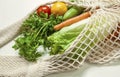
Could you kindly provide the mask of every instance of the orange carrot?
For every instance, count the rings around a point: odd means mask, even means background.
[[[79,21],[87,18],[91,16],[91,12],[86,12],[80,15],[67,20],[55,26],[54,25],[54,30],[59,30],[64,27],[67,26],[68,26]]]

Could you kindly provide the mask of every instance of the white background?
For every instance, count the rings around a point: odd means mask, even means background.
[[[51,1],[49,0],[43,0],[45,1],[41,0],[0,0],[0,29],[3,29],[11,24],[15,23],[17,21],[22,18],[33,9],[37,6],[44,2]],[[59,74],[57,74],[49,76],[50,77],[120,77],[120,62],[117,63],[113,65],[105,66],[99,66],[87,64],[83,64],[79,70],[68,72],[63,73]],[[0,49],[0,55],[15,55],[17,54],[11,46],[12,46],[13,42],[11,42],[5,46],[4,47]]]

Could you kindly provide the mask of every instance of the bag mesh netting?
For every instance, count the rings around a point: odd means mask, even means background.
[[[89,63],[96,63],[101,64],[106,63],[117,60],[120,58],[120,23],[119,25],[120,19],[120,1],[118,0],[76,0],[75,2],[71,2],[66,0],[63,1],[69,4],[73,4],[74,5],[87,7],[87,9],[86,10],[91,8],[91,10],[92,14],[90,18],[80,21],[83,22],[85,24],[83,29],[77,37],[72,43],[70,47],[66,50],[65,50],[64,54],[60,55],[50,56],[46,58],[39,59],[36,63],[30,63],[18,56],[0,56],[0,77],[40,77],[45,76],[49,74],[54,73],[66,71],[73,70],[80,68],[81,65],[86,61]],[[4,45],[6,43],[11,40],[17,35],[19,34],[19,29],[21,25],[21,24],[29,15],[22,20],[5,29],[0,31],[0,47]],[[51,2],[46,4],[50,4],[54,2],[55,1]],[[99,9],[96,9],[96,7],[99,7]],[[76,23],[81,23],[79,22],[78,22]]]

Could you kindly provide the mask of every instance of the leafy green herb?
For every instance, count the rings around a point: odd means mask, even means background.
[[[41,13],[39,17],[36,12],[32,14],[23,22],[21,29],[21,34],[15,41],[15,45],[13,47],[14,49],[19,50],[19,55],[25,58],[26,60],[31,61],[36,61],[38,57],[42,56],[43,53],[40,52],[36,49],[41,45],[43,45],[45,49],[50,47],[51,45],[48,40],[47,37],[54,33],[55,32],[53,28],[55,25],[61,23],[63,21],[63,17],[61,16],[56,16],[52,14],[48,17],[48,15],[44,13]]]

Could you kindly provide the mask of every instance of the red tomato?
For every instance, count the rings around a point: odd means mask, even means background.
[[[45,5],[44,6],[40,6],[37,10],[38,15],[42,12],[47,13],[49,16],[51,14],[51,10],[50,7],[49,7]]]

